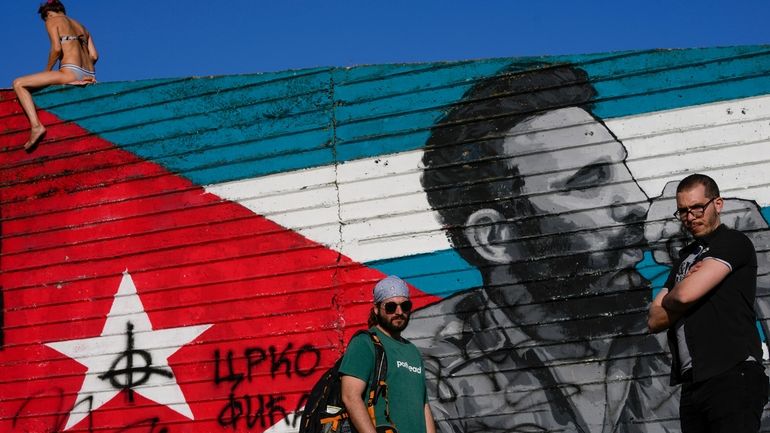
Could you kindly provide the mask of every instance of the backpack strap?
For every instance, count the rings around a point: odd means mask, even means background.
[[[367,407],[373,425],[377,426],[374,408],[380,396],[385,397],[385,414],[387,422],[391,425],[394,425],[390,416],[389,403],[387,392],[387,384],[386,380],[387,374],[387,356],[382,342],[377,334],[368,330],[360,331],[368,334],[372,341],[375,353],[375,368],[371,383],[369,385]]]

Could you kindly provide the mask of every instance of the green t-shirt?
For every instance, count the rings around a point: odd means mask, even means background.
[[[423,364],[421,356],[415,345],[407,341],[398,341],[386,335],[375,327],[370,329],[378,335],[385,349],[388,364],[386,380],[388,387],[388,398],[391,418],[399,433],[422,433],[426,432],[424,409],[427,400]],[[353,376],[365,381],[368,385],[374,372],[375,353],[373,343],[368,335],[362,334],[352,339],[345,353],[339,370],[340,374]],[[385,399],[380,397],[375,407],[377,425],[388,425],[385,415]]]

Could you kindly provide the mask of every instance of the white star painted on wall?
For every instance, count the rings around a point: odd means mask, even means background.
[[[130,402],[135,392],[150,400],[166,406],[190,419],[195,419],[168,363],[168,358],[182,347],[195,339],[209,328],[212,324],[154,330],[140,300],[134,283],[129,273],[125,271],[100,336],[81,339],[46,343],[47,346],[77,361],[88,369],[72,410],[70,411],[65,430],[74,426],[87,416],[89,412],[97,409],[111,400],[123,390],[127,391]],[[91,398],[91,405],[80,403]]]

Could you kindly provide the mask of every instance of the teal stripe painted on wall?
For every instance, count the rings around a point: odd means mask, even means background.
[[[117,112],[161,102],[198,96],[208,93],[215,94],[228,89],[236,89],[255,85],[278,86],[281,81],[289,82],[309,76],[324,75],[328,81],[328,68],[317,68],[298,71],[287,71],[258,74],[178,78],[100,83],[83,87],[77,86],[56,86],[48,88],[36,94],[35,99],[45,110],[58,109],[63,113],[85,117],[106,112]],[[76,102],[96,100],[96,98],[115,105],[101,107],[87,104],[75,109],[70,105]]]
[[[75,116],[84,117],[83,113],[101,113],[105,111],[105,107],[92,102],[103,99],[114,104],[110,109],[124,109],[126,105],[121,95],[125,97],[136,92],[144,100],[148,100],[155,89],[160,89],[166,86],[172,86],[176,84],[189,82],[191,78],[185,78],[159,79],[125,82],[108,82],[85,86],[52,86],[35,93],[35,102],[42,108],[49,110],[57,109],[62,113],[69,113],[68,119]],[[76,111],[72,104],[83,103]],[[81,113],[80,109],[87,110]],[[109,98],[113,98],[110,102]]]
[[[395,135],[377,137],[356,142],[349,144],[339,144],[336,149],[339,162],[364,158],[373,156],[390,154],[422,148],[429,135],[429,130],[421,130],[419,131],[403,133]]]
[[[174,166],[180,173],[199,184],[205,185],[227,181],[260,176],[285,171],[305,168],[309,163],[315,166],[332,164],[334,160],[332,150],[330,149],[331,133],[330,129],[318,129],[265,139],[244,142],[235,140],[218,143],[216,148],[208,149],[204,152],[183,152],[155,159],[158,163],[167,167]],[[175,146],[185,149],[184,141],[174,140]],[[221,177],[213,176],[213,173],[221,173]],[[217,138],[221,138],[225,133],[220,133]],[[239,156],[235,158],[230,155]]]
[[[55,87],[36,95],[36,103],[60,117],[72,121],[144,158],[152,159],[198,183],[212,183],[273,173],[280,169],[304,168],[422,148],[436,120],[475,83],[515,63],[530,65],[539,62],[574,62],[589,72],[599,93],[594,112],[604,119],[770,93],[770,73],[765,66],[770,46],[661,50],[566,56],[499,59],[466,62],[366,66],[350,68],[325,68],[252,75],[156,80],[100,84],[83,88]],[[290,164],[250,165],[243,161],[259,161],[293,153]],[[212,170],[207,167],[231,164],[228,170]],[[318,150],[336,144],[335,153]]]
[[[140,100],[130,109],[104,114],[97,114],[78,123],[88,123],[92,130],[111,140],[115,140],[122,144],[126,144],[128,139],[119,135],[122,129],[132,129],[136,125],[142,126],[138,136],[131,136],[136,141],[211,128],[279,119],[302,113],[330,109],[331,102],[326,88],[319,90],[312,88],[307,92],[294,95],[282,90],[287,86],[277,86],[281,89],[249,86],[229,88],[212,95],[205,93],[180,99],[167,99],[163,102],[142,105]]]
[[[280,155],[255,161],[239,161],[226,164],[219,164],[213,163],[208,167],[201,168],[185,172],[184,175],[202,185],[231,181],[306,168],[309,163],[315,166],[328,165],[333,159],[333,153],[331,149],[325,148],[294,154]]]
[[[593,55],[585,56],[570,56],[560,57],[565,61],[578,64],[584,69],[596,80],[611,80],[619,77],[643,74],[648,74],[652,71],[665,71],[680,68],[684,66],[709,65],[727,59],[732,59],[740,57],[750,57],[770,51],[770,46],[744,46],[740,47],[663,50],[629,51],[606,54],[602,56]]]
[[[200,184],[212,183],[331,163],[334,159],[328,147],[332,141],[332,101],[330,93],[330,75],[326,69],[308,71],[190,79],[179,81],[161,81],[148,88],[130,82],[104,86],[89,86],[81,90],[91,92],[90,100],[98,100],[98,109],[82,98],[69,105],[59,99],[78,91],[51,92],[41,99],[40,105],[51,105],[54,113],[66,119],[69,114],[82,126],[143,158],[157,161],[172,172],[179,173]],[[273,158],[290,154],[290,159]],[[221,173],[220,177],[212,177],[214,173]]]
[[[671,65],[664,70],[639,73],[625,77],[598,81],[595,84],[600,102],[596,103],[595,114],[603,118],[611,118],[714,102],[770,93],[770,79],[765,75],[770,73],[767,61],[770,51],[764,53],[732,59],[713,61],[705,64],[699,63],[678,67]]]
[[[480,274],[476,267],[471,266],[454,250],[447,250],[396,259],[384,260],[366,263],[366,265],[375,268],[388,275],[398,275],[414,286],[427,293],[443,297],[449,296],[460,291],[475,287],[480,287],[483,282]]]
[[[381,107],[377,107],[370,105],[357,105],[363,102],[376,101],[404,95],[410,95],[450,87],[459,86],[461,94],[477,80],[491,75],[510,64],[510,59],[490,61],[434,64],[407,73],[373,76],[368,79],[351,80],[347,76],[347,71],[334,71],[335,97],[342,109],[352,104],[349,115],[342,114],[346,111],[339,110],[338,117],[340,121],[355,119],[354,114],[364,117],[372,114],[367,110],[373,108],[381,109],[404,108],[409,108],[409,105],[385,104]],[[438,97],[430,96],[443,104],[455,102],[455,99],[445,101]],[[354,109],[358,106],[366,107],[359,112]]]
[[[299,142],[307,131],[326,131],[324,142],[330,142],[331,127],[328,123],[328,116],[322,112],[293,117],[276,119],[272,121],[256,121],[250,122],[246,120],[239,124],[215,126],[216,116],[210,116],[206,123],[213,122],[205,128],[191,131],[183,130],[184,125],[179,122],[171,122],[167,125],[169,133],[164,136],[155,136],[165,124],[155,125],[138,141],[132,137],[132,131],[136,129],[118,131],[114,135],[123,139],[123,147],[145,158],[152,159],[170,156],[180,152],[194,152],[195,158],[205,161],[209,159],[221,161],[236,160],[246,157],[256,157],[266,154],[281,153],[291,149],[300,150],[315,144]],[[265,146],[246,149],[229,150],[233,144],[247,143],[260,142]],[[270,140],[275,137],[282,137],[300,134],[297,140],[290,143],[289,149],[285,148],[288,140]],[[182,170],[187,165],[180,160],[178,169]],[[253,155],[243,154],[248,150],[259,152]],[[245,109],[241,114],[249,114]],[[236,114],[232,117],[242,117]]]

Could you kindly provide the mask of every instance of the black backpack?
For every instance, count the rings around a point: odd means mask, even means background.
[[[350,420],[341,398],[341,382],[339,368],[342,360],[342,356],[319,380],[313,387],[308,397],[301,419],[299,433],[337,433],[356,432]],[[376,426],[374,406],[381,395],[386,398],[387,386],[385,380],[387,373],[387,359],[384,348],[378,336],[374,333],[367,330],[362,330],[355,333],[351,340],[361,333],[369,335],[374,345],[375,357],[375,371],[371,382],[368,388],[366,406],[372,423]],[[395,432],[394,427],[377,427],[378,432]],[[389,414],[389,410],[386,399],[386,419],[392,425]]]

